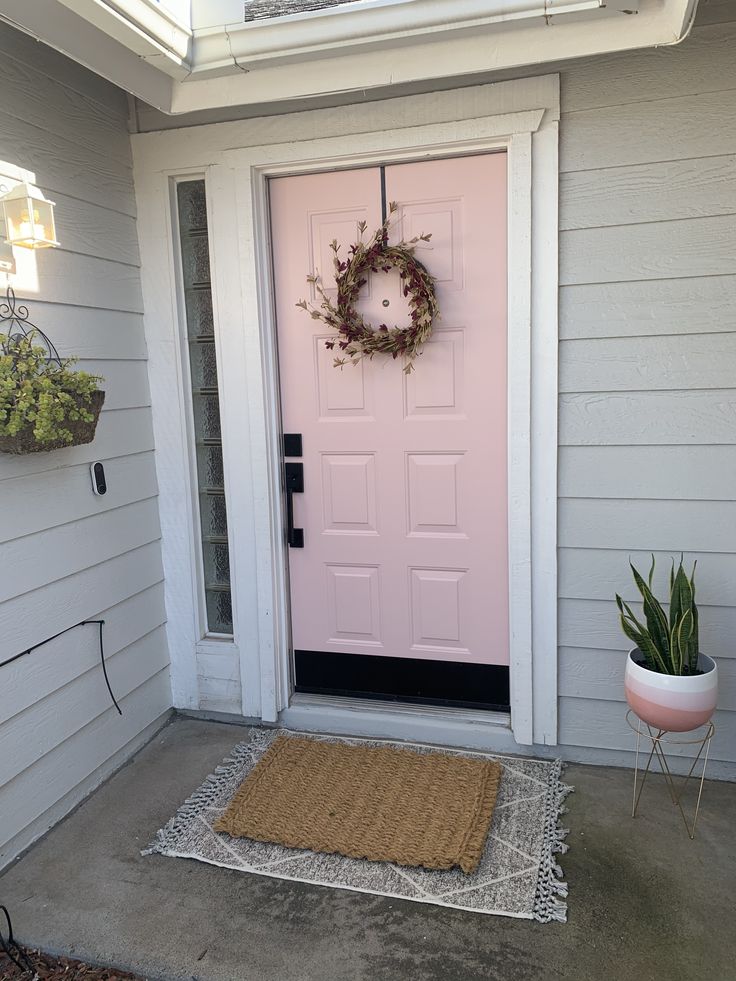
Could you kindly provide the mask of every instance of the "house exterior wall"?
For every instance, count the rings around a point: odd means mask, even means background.
[[[562,744],[612,759],[632,745],[623,717],[623,654],[626,644],[617,622],[613,591],[635,599],[627,558],[647,569],[653,551],[662,569],[657,580],[663,588],[670,556],[682,550],[698,561],[697,583],[701,605],[701,647],[717,658],[721,685],[713,753],[716,760],[736,761],[736,424],[736,8],[731,22],[699,25],[681,46],[584,62],[562,72],[560,140],[559,613],[559,737]]]
[[[110,702],[100,667],[97,631],[83,626],[0,669],[0,868],[71,808],[156,730],[171,706],[149,388],[143,324],[126,95],[60,55],[5,26],[0,26],[0,54],[3,98],[0,107],[0,184],[18,176],[18,168],[28,170],[57,206],[58,249],[17,255],[18,270],[8,281],[30,309],[31,319],[51,336],[63,356],[79,355],[81,368],[105,376],[106,404],[92,445],[22,457],[0,454],[0,662],[85,618],[105,618],[105,650],[110,678],[124,715],[118,716]],[[109,491],[103,498],[92,494],[89,467],[94,460],[104,461]],[[0,274],[0,290],[5,291],[5,274]]]
[[[618,627],[613,594],[617,590],[633,598],[627,557],[645,565],[651,550],[660,558],[660,575],[669,556],[682,549],[698,559],[703,649],[719,659],[721,693],[713,751],[717,772],[732,774],[736,755],[736,658],[732,640],[736,618],[736,505],[732,499],[735,475],[736,281],[736,20],[724,5],[706,5],[700,23],[682,45],[561,65],[560,185],[559,560],[559,742],[566,757],[614,763],[631,763],[632,736],[624,720],[623,671],[626,642]],[[274,142],[285,129],[293,140],[371,130],[379,114],[377,103],[300,113],[287,122],[268,117],[223,124],[229,129],[207,128],[207,141],[232,146]],[[394,101],[396,120],[467,118],[484,113],[484,89],[475,87]],[[161,117],[138,107],[138,125],[154,131]],[[183,151],[185,132],[167,134]],[[205,164],[204,135],[200,130],[198,154]],[[161,128],[178,124],[169,116]]]

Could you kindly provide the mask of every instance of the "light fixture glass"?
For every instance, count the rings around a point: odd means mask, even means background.
[[[56,239],[54,215],[54,202],[47,200],[39,188],[27,182],[21,182],[1,198],[6,226],[6,242],[11,245],[32,249],[55,247],[60,244]]]

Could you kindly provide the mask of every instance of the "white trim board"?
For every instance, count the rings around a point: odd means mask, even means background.
[[[347,110],[320,110],[259,120],[257,128],[241,121],[133,137],[145,305],[162,510],[163,542],[169,606],[170,644],[175,703],[180,708],[198,707],[194,653],[198,644],[191,549],[182,512],[191,479],[177,366],[181,362],[169,191],[171,181],[188,174],[203,174],[207,181],[213,292],[220,359],[221,401],[235,620],[233,654],[240,659],[244,715],[273,722],[288,708],[290,687],[286,566],[280,486],[280,430],[266,181],[272,176],[506,149],[509,168],[509,538],[512,731],[517,745],[557,743],[556,530],[557,359],[557,204],[559,83],[557,75],[469,89],[455,104],[455,118],[447,119],[447,94],[402,98],[402,106],[415,106],[422,125],[397,126],[392,102],[372,105],[365,131],[346,135],[314,136]],[[480,102],[485,114],[463,116],[463,108]]]

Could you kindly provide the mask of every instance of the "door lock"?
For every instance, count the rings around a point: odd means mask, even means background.
[[[302,434],[298,433],[283,433],[283,453],[284,457],[302,457]]]

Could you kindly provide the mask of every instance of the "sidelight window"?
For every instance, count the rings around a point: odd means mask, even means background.
[[[227,513],[225,494],[217,362],[211,284],[205,181],[201,179],[177,183],[177,197],[182,274],[193,427],[193,455],[195,459],[198,512],[201,548],[200,579],[202,587],[202,603],[207,633],[231,635],[233,631]]]

